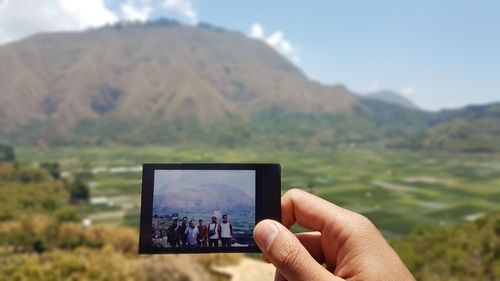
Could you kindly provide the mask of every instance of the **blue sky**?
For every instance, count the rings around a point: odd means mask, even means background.
[[[328,84],[342,83],[354,91],[361,93],[384,89],[392,89],[404,94],[424,109],[437,109],[458,107],[468,104],[480,104],[500,100],[500,51],[500,1],[484,0],[354,1],[283,1],[183,0],[0,0],[0,43],[15,40],[39,31],[53,31],[93,27],[118,20],[147,20],[163,17],[175,18],[187,24],[206,22],[241,32],[267,42],[296,64],[312,79]],[[50,11],[49,16],[40,13],[40,6],[45,11]]]
[[[262,1],[257,5],[251,2],[222,0],[210,1],[199,0],[192,3],[199,10],[199,20],[247,32],[252,23],[258,22],[269,32],[280,30],[299,53],[300,58],[299,67],[311,78],[328,84],[342,83],[354,91],[360,92],[388,88],[403,92],[421,107],[429,109],[461,106],[465,104],[500,101],[500,1],[442,1],[331,1]]]

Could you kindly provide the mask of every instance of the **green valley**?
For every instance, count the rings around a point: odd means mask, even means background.
[[[91,199],[94,203],[87,209],[88,215],[96,221],[123,223],[137,227],[138,219],[141,177],[140,169],[143,162],[281,162],[283,169],[282,191],[295,187],[302,188],[334,203],[361,213],[372,219],[388,238],[398,238],[407,234],[417,225],[430,226],[448,225],[476,219],[489,213],[500,211],[497,201],[500,195],[498,188],[500,184],[500,155],[475,155],[417,153],[401,150],[390,150],[378,148],[350,147],[333,150],[328,149],[299,151],[255,148],[251,149],[220,149],[205,147],[176,146],[172,147],[148,146],[144,147],[98,147],[88,148],[72,147],[41,149],[19,149],[17,154],[21,162],[43,162],[45,158],[60,162],[63,177],[82,171],[82,166],[93,175],[90,181]]]

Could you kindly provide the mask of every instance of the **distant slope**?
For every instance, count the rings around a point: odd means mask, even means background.
[[[421,149],[429,149],[468,152],[489,152],[500,151],[500,103],[493,103],[493,104],[477,106],[469,106],[463,109],[442,111],[435,115],[429,128],[421,138]]]
[[[398,105],[405,108],[412,109],[418,109],[418,108],[412,101],[401,94],[398,93],[394,91],[388,90],[383,90],[381,91],[371,92],[364,96],[366,97],[366,98],[378,100],[386,102],[392,104]]]
[[[331,113],[350,108],[356,101],[356,97],[342,86],[329,87],[316,84],[308,80],[301,71],[265,43],[251,39],[241,34],[207,26],[190,27],[164,20],[155,23],[118,25],[82,32],[43,34],[0,47],[0,128],[0,132],[11,132],[20,127],[36,124],[56,133],[71,134],[82,120],[96,120],[100,122],[127,123],[157,121],[171,123],[179,120],[205,124],[222,119],[229,115],[246,118],[250,113],[277,105],[291,112]]]

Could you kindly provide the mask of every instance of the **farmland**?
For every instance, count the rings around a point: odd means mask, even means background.
[[[388,239],[398,239],[409,233],[417,226],[434,227],[474,220],[486,214],[498,212],[500,208],[497,203],[500,199],[500,155],[486,155],[436,154],[414,153],[409,151],[351,147],[333,150],[319,149],[301,151],[252,149],[220,149],[180,146],[170,147],[143,146],[139,147],[60,147],[47,149],[17,148],[19,162],[30,163],[44,162],[49,159],[60,163],[63,177],[85,170],[92,174],[90,185],[91,204],[81,212],[94,224],[112,223],[138,227],[141,178],[141,164],[145,162],[279,162],[282,166],[282,193],[293,187],[302,188],[338,205],[362,213],[373,221]]]

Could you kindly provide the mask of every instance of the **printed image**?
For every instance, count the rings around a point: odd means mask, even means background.
[[[153,246],[158,248],[175,247],[243,247],[256,246],[252,235],[255,224],[255,170],[156,170],[154,176],[154,185],[152,221],[152,238]]]

